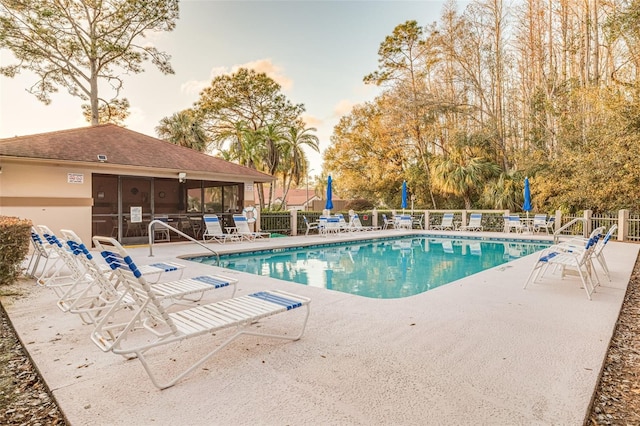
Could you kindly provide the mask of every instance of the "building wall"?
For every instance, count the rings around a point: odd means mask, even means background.
[[[149,176],[149,172],[130,167],[111,167],[107,170],[99,166],[94,169],[81,166],[51,162],[18,160],[3,158],[0,162],[0,215],[17,217],[31,220],[34,225],[45,225],[58,235],[61,229],[72,229],[88,245],[92,234],[92,208],[94,200],[92,190],[92,172],[132,176]],[[254,205],[252,181],[230,177],[229,180],[244,183],[244,206]],[[152,174],[157,177],[173,177],[176,173],[157,170]],[[214,180],[210,174],[194,175],[186,178]],[[162,191],[161,186],[156,191]]]
[[[13,162],[5,160],[1,161],[0,186],[0,215],[7,216],[13,216],[31,220],[34,225],[46,225],[57,235],[62,228],[72,229],[85,241],[89,241],[91,234],[91,208],[92,204],[91,189],[91,171],[85,168],[62,165]]]

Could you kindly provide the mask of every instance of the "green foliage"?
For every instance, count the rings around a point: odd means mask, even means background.
[[[210,85],[201,92],[195,108],[203,116],[206,128],[209,132],[218,149],[223,149],[231,145],[238,143],[239,133],[264,131],[267,126],[274,126],[285,128],[293,125],[304,111],[304,106],[300,104],[294,105],[281,93],[281,86],[264,73],[259,73],[253,70],[242,68],[233,74],[216,76]]]
[[[624,208],[634,210],[640,208],[640,171],[637,166],[640,162],[640,135],[637,130],[638,97],[629,98],[614,90],[599,90],[588,93],[590,97],[600,99],[598,114],[589,117],[591,123],[582,131],[570,138],[565,138],[557,156],[550,163],[548,169],[540,172],[535,181],[543,182],[538,189],[539,204],[569,212],[574,212],[587,209],[600,213]],[[574,128],[572,121],[570,128]]]
[[[21,275],[21,264],[28,252],[30,237],[31,221],[14,217],[0,216],[0,285],[7,285],[12,283]]]
[[[550,212],[558,209],[571,213],[587,209],[597,212],[640,208],[640,86],[637,82],[640,66],[638,59],[640,2],[616,2],[616,7],[603,3],[530,3],[525,9],[498,2],[473,2],[460,14],[453,2],[447,2],[440,21],[422,29],[414,20],[398,25],[379,46],[378,70],[364,77],[365,82],[384,87],[384,92],[371,102],[357,106],[335,126],[330,146],[325,152],[325,171],[330,171],[340,186],[343,198],[355,197],[376,200],[380,205],[399,206],[399,183],[406,179],[420,208],[495,208],[519,211],[523,204],[523,177],[530,177],[534,210]],[[568,22],[584,22],[580,27]]]
[[[128,99],[124,98],[122,99],[113,99],[109,102],[100,100],[98,110],[99,119],[98,120],[98,124],[105,124],[109,123],[124,127],[125,120],[129,117],[130,113],[129,109],[130,105]],[[91,123],[92,119],[92,114],[91,105],[87,104],[83,104],[81,107],[85,118],[87,122]]]
[[[242,68],[233,74],[219,76],[214,79],[209,87],[203,90],[194,108],[198,116],[202,118],[206,131],[223,158],[261,171],[275,177],[281,175],[286,194],[292,182],[297,185],[306,174],[307,161],[303,146],[319,151],[319,140],[313,133],[316,128],[306,127],[301,117],[305,107],[301,104],[294,105],[282,94],[280,85],[264,73],[259,73],[253,70]],[[270,187],[268,198],[265,203],[262,184],[258,184],[259,201],[261,208],[272,204],[273,196],[273,186]]]
[[[364,199],[355,199],[346,203],[344,207],[345,210],[364,211],[368,211],[372,210],[375,206],[371,201]]]
[[[83,0],[51,1],[33,0],[0,1],[0,49],[9,49],[19,63],[0,66],[0,74],[11,77],[25,69],[37,75],[38,81],[28,89],[39,100],[47,104],[51,101],[50,94],[57,92],[59,87],[65,88],[71,95],[89,101],[92,124],[100,124],[100,111],[98,91],[98,80],[106,80],[115,93],[116,100],[123,84],[118,68],[125,73],[143,73],[142,64],[149,59],[162,73],[173,73],[169,60],[170,56],[150,45],[137,43],[148,32],[173,30],[179,14],[178,0],[119,0],[105,1]]]
[[[158,137],[169,142],[201,152],[206,151],[209,141],[203,126],[202,119],[198,116],[194,110],[188,109],[173,114],[172,116],[163,118],[155,129]]]

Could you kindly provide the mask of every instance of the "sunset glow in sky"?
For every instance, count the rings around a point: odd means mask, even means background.
[[[145,64],[145,73],[124,76],[125,86],[120,96],[130,99],[131,115],[126,123],[127,128],[156,137],[155,128],[162,118],[189,107],[198,99],[199,91],[210,83],[215,76],[235,71],[238,67],[249,67],[266,73],[282,86],[282,91],[292,103],[303,103],[306,108],[305,118],[307,125],[316,128],[322,151],[328,147],[331,134],[340,117],[350,111],[352,106],[373,99],[378,89],[362,82],[364,76],[376,70],[380,43],[399,25],[408,20],[416,20],[422,27],[438,20],[442,10],[443,0],[392,1],[304,1],[253,1],[181,0],[180,5],[180,18],[173,32],[149,35],[146,40],[172,56],[173,75],[163,75],[150,63]],[[25,90],[36,82],[36,76],[23,73],[13,79],[0,78],[0,138],[10,137],[87,126],[79,106],[84,102],[71,96],[63,89],[53,96],[53,102],[47,107]],[[320,154],[309,154],[315,175],[320,172]],[[4,51],[0,52],[0,64],[13,63],[11,55]],[[106,91],[100,95],[111,97]]]

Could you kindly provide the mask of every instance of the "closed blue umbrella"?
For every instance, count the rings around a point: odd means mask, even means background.
[[[325,209],[329,210],[333,209],[332,196],[332,180],[331,176],[328,176],[327,185],[326,200]]]
[[[529,182],[528,177],[525,177],[524,184],[524,198],[523,211],[527,212],[527,216],[528,218],[528,214],[532,209],[531,201],[530,186]]]
[[[403,181],[402,188],[402,200],[401,207],[403,210],[403,214],[405,209],[407,208],[407,186],[406,181]]]

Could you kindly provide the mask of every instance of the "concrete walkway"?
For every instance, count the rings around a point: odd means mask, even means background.
[[[305,336],[295,343],[247,336],[230,345],[200,369],[171,388],[160,392],[153,386],[139,362],[101,352],[89,339],[90,328],[76,317],[56,309],[53,291],[35,286],[32,280],[20,283],[27,296],[1,300],[16,329],[71,425],[286,425],[290,424],[373,425],[526,425],[535,424],[582,425],[597,382],[640,245],[611,242],[605,252],[614,280],[602,284],[589,302],[577,278],[549,279],[521,288],[537,255],[532,255],[415,296],[401,299],[377,300],[225,270],[225,274],[239,277],[238,296],[260,289],[278,288],[312,298],[311,314]],[[155,351],[152,361],[168,372],[214,344],[215,337],[205,336]],[[173,259],[183,254],[203,254],[203,249],[193,244],[167,244],[154,246],[154,258],[148,259],[148,246],[129,250],[138,263]],[[293,331],[301,318],[296,313],[267,318],[259,326]],[[291,237],[241,245],[252,248],[328,240],[317,237]],[[191,263],[185,276],[219,272],[221,268]],[[215,245],[210,247],[223,251],[239,249],[240,244]],[[219,298],[229,293],[216,293]]]

